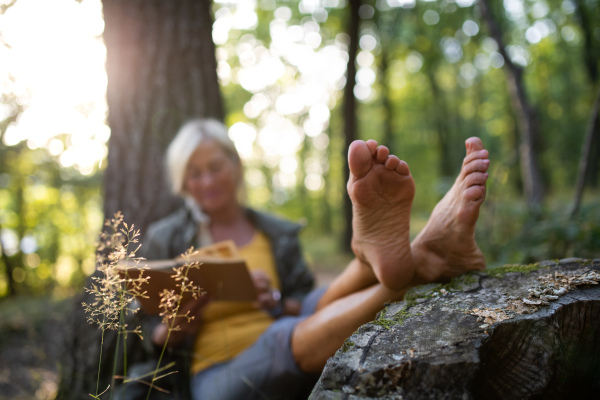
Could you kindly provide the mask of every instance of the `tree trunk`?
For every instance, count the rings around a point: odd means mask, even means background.
[[[600,8],[593,9],[589,6],[584,6],[584,2],[580,0],[574,0],[576,7],[576,15],[583,32],[584,45],[583,46],[584,50],[583,55],[585,67],[591,82],[596,83],[598,79],[598,52],[595,50],[594,29],[593,21],[600,17]],[[596,15],[594,17],[594,11]]]
[[[381,86],[381,91],[383,114],[383,144],[389,148],[391,154],[400,154],[396,144],[393,126],[394,116],[394,111],[392,102],[390,98],[389,81],[390,83],[389,54],[389,44],[385,45],[382,45],[380,70],[383,83]]]
[[[14,267],[11,260],[5,252],[1,237],[0,238],[0,257],[5,268],[4,269],[5,277],[7,285],[7,296],[12,297],[16,295],[16,283],[14,280],[13,275]],[[2,227],[0,224],[0,232],[2,231]]]
[[[448,178],[455,174],[452,167],[450,145],[449,119],[448,112],[443,92],[437,84],[432,68],[428,68],[426,74],[430,85],[432,97],[432,112],[435,123],[438,146],[439,170],[440,176]]]
[[[399,30],[401,25],[401,9],[392,9],[385,12],[376,11],[378,31],[381,45],[381,61],[380,65],[381,81],[381,93],[383,113],[383,144],[389,148],[391,154],[401,154],[400,150],[396,141],[396,136],[394,130],[394,120],[399,118],[398,113],[394,112],[394,108],[391,96],[390,84],[392,80],[392,75],[389,66],[390,62],[393,58],[394,39],[396,30]]]
[[[587,129],[582,146],[577,179],[574,202],[571,212],[571,216],[574,217],[577,213],[579,209],[583,193],[584,183],[585,185],[586,172],[589,170],[592,145],[594,141],[599,142],[598,134],[600,122],[600,89],[599,89],[591,111]]]
[[[479,272],[461,276],[446,285],[429,285],[414,289],[406,295],[408,300],[389,305],[376,320],[359,328],[328,362],[309,399],[405,399],[595,399],[600,391],[600,289],[600,261],[569,259],[560,261],[548,261],[533,265],[491,269],[487,274]]]
[[[107,168],[105,174],[105,217],[110,217],[117,211],[122,211],[127,222],[144,231],[148,224],[170,212],[177,204],[175,197],[171,195],[164,171],[163,156],[168,144],[183,122],[194,117],[211,117],[222,119],[223,112],[216,71],[216,62],[212,37],[212,19],[209,0],[175,0],[169,1],[147,0],[103,0],[105,26],[104,37],[107,49],[107,70],[108,80],[107,97],[110,114],[108,119],[111,130]],[[88,325],[81,305],[82,301],[90,302],[90,295],[82,294],[76,299],[65,328],[65,347],[61,364],[61,379],[57,399],[76,399],[87,398],[96,391],[101,335],[97,326]],[[99,379],[101,393],[113,380],[116,347],[122,352],[124,344],[114,331],[107,331],[104,338],[102,364]],[[134,334],[127,337],[128,365],[136,361],[132,349],[141,345]],[[123,360],[120,354],[117,358],[117,372],[123,373]]]
[[[359,32],[360,19],[359,14],[359,10],[362,0],[349,0],[349,7],[350,11],[348,32],[350,40],[348,51],[348,58],[346,78],[346,84],[344,90],[344,101],[343,105],[344,127],[345,144],[344,153],[345,161],[344,176],[345,182],[349,181],[350,173],[348,163],[348,149],[350,145],[357,137],[357,128],[356,99],[354,94],[354,90],[356,82],[356,58],[358,50]],[[351,252],[352,226],[352,204],[348,195],[344,194],[344,219],[346,222],[346,226],[343,237],[342,249],[347,252]]]
[[[513,64],[506,50],[499,25],[490,6],[490,0],[482,0],[479,2],[482,14],[487,24],[492,38],[497,42],[500,53],[504,59],[507,75],[507,84],[512,106],[517,118],[517,124],[520,135],[520,142],[519,149],[524,193],[530,208],[537,209],[541,206],[544,196],[544,191],[537,153],[537,145],[540,135],[538,116],[534,107],[529,103],[523,81],[523,72],[521,68]]]
[[[333,192],[338,189],[335,185],[329,185],[325,184],[322,195],[320,199],[320,204],[319,206],[323,211],[322,217],[320,221],[320,228],[324,234],[329,234],[333,233],[333,225],[334,227],[333,218],[334,218],[332,210],[331,199]],[[325,155],[327,162],[327,167],[323,175],[324,182],[329,182],[331,175],[332,146],[330,144],[325,150]],[[331,140],[331,128],[328,127],[326,133]]]
[[[122,211],[127,221],[144,230],[151,222],[165,215],[177,205],[176,199],[172,196],[164,172],[163,157],[165,149],[183,122],[193,117],[207,117],[224,118],[216,71],[215,47],[212,41],[212,20],[209,0],[196,1],[186,0],[168,1],[148,0],[104,0],[105,33],[104,37],[107,49],[107,73],[108,77],[107,98],[110,112],[108,120],[111,131],[107,168],[105,174],[105,217],[111,217],[115,211]]]
[[[600,167],[600,124],[596,124],[596,129],[595,138],[592,142],[592,146],[587,173],[586,184],[590,187],[596,189],[599,187]]]
[[[592,85],[596,86],[599,76],[598,68],[600,57],[600,47],[594,39],[594,21],[598,21],[600,17],[600,7],[591,7],[591,5],[585,5],[581,0],[574,0],[577,10],[576,15],[583,32],[584,46],[583,58],[588,76]],[[594,188],[598,188],[599,176],[600,148],[600,124],[596,124],[596,131],[594,134],[594,138],[590,143],[591,148],[587,157],[588,161],[586,176],[584,184]],[[572,211],[576,212],[575,207]]]

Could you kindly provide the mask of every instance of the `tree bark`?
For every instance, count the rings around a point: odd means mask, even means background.
[[[360,19],[359,14],[359,10],[362,0],[349,0],[349,9],[350,13],[349,20],[348,32],[350,40],[348,51],[348,58],[346,78],[346,83],[343,96],[344,100],[343,107],[345,144],[344,153],[345,162],[344,173],[345,184],[349,179],[350,175],[348,164],[348,149],[350,145],[357,137],[357,128],[356,99],[354,94],[354,90],[356,83],[356,58],[358,50],[359,32]],[[342,249],[347,252],[351,252],[352,226],[352,204],[348,195],[344,194],[344,218],[346,225],[343,237]]]
[[[14,280],[13,275],[14,267],[11,260],[5,252],[1,237],[0,238],[0,258],[1,258],[5,268],[4,269],[5,277],[7,284],[7,296],[12,297],[16,295],[16,283]],[[2,227],[0,224],[0,232],[2,231]]]
[[[540,207],[544,197],[544,189],[537,155],[540,132],[537,112],[528,100],[523,80],[523,70],[512,62],[506,50],[500,26],[493,14],[490,4],[490,0],[481,0],[479,3],[482,14],[487,24],[491,36],[498,45],[498,50],[504,59],[507,76],[507,84],[512,106],[517,118],[517,124],[520,135],[520,141],[519,150],[524,192],[529,207],[535,209]]]
[[[593,7],[586,5],[580,0],[574,0],[576,7],[576,15],[583,32],[584,46],[583,59],[591,84],[596,87],[599,77],[598,68],[600,57],[600,47],[594,39],[594,21],[600,20],[600,7]],[[590,143],[591,148],[588,155],[586,178],[584,185],[586,184],[594,188],[598,188],[599,176],[600,146],[600,124],[596,124],[595,138]],[[576,212],[575,207],[572,211]]]
[[[107,73],[108,77],[107,98],[110,112],[108,120],[111,131],[107,168],[105,174],[105,216],[109,217],[121,210],[126,220],[144,231],[148,224],[172,211],[178,202],[171,194],[164,172],[163,157],[165,149],[181,125],[192,117],[213,117],[222,120],[223,112],[216,71],[215,47],[212,41],[212,20],[209,0],[196,1],[188,0],[166,1],[152,0],[103,0],[105,29],[104,36],[107,49]]]
[[[569,259],[560,261],[547,261],[535,265],[493,269],[487,274],[478,272],[462,276],[445,285],[429,285],[414,289],[407,296],[408,300],[388,306],[376,320],[359,328],[328,362],[309,399],[516,399],[595,399],[600,390],[600,327],[597,322],[600,317],[600,287],[596,284],[600,279],[600,260]],[[523,299],[540,305],[528,305]]]
[[[577,179],[575,190],[575,194],[573,206],[571,212],[571,217],[574,217],[578,212],[581,202],[585,183],[586,173],[589,169],[592,145],[594,143],[594,139],[597,143],[599,139],[598,134],[600,122],[600,89],[599,89],[591,111],[586,132],[582,146]]]
[[[581,0],[574,0],[576,7],[576,15],[583,32],[584,44],[583,46],[584,50],[583,58],[586,69],[591,82],[594,83],[598,81],[598,57],[600,54],[595,49],[594,31],[593,20],[600,17],[600,8],[590,9],[592,7],[585,6]],[[593,15],[595,11],[596,16]]]
[[[320,224],[321,231],[327,234],[331,234],[333,231],[333,216],[332,207],[330,199],[332,193],[336,185],[329,185],[325,184],[323,191],[323,194],[320,198],[320,206],[323,212]],[[330,144],[325,150],[325,155],[327,162],[327,166],[325,169],[323,176],[324,182],[328,182],[331,175],[332,146]],[[327,134],[330,139],[331,137],[331,129],[327,127]]]
[[[390,98],[389,81],[390,83],[389,54],[389,42],[385,44],[382,44],[380,69],[382,80],[381,91],[383,114],[384,114],[383,127],[383,144],[389,148],[391,154],[399,154],[394,134],[393,123],[395,115],[392,102]]]
[[[452,167],[450,145],[450,135],[448,111],[444,97],[444,94],[437,83],[433,72],[433,68],[428,68],[426,74],[430,85],[432,97],[432,112],[435,123],[438,146],[438,153],[439,165],[438,165],[440,176],[447,178],[453,176],[454,172]]]
[[[390,84],[392,79],[391,69],[389,68],[390,62],[393,58],[394,40],[396,33],[401,27],[401,9],[392,9],[385,12],[378,10],[375,13],[377,19],[377,23],[381,46],[381,60],[380,64],[381,82],[381,90],[382,106],[384,114],[383,121],[383,144],[389,148],[391,154],[400,154],[394,130],[394,119],[398,120],[399,116],[397,111],[395,112],[391,96]]]
[[[106,218],[121,210],[127,222],[144,231],[149,224],[170,212],[179,203],[170,191],[164,172],[163,157],[167,146],[183,122],[193,117],[213,117],[222,120],[223,110],[216,72],[215,48],[212,39],[212,18],[209,0],[103,0],[105,27],[104,37],[107,49],[107,99],[110,112],[108,120],[111,130],[108,159],[104,183],[105,203],[104,208]],[[80,302],[91,302],[89,293],[78,295],[65,327],[65,341],[61,363],[61,376],[57,399],[75,399],[88,398],[96,389],[101,338],[101,333],[97,326],[88,324]],[[123,373],[125,367],[122,355],[125,342],[115,331],[107,331],[103,339],[102,362],[99,378],[99,392],[103,391],[110,384],[114,388],[114,373]],[[139,360],[141,344],[135,335],[128,335],[126,343],[128,349],[127,364],[131,364]]]

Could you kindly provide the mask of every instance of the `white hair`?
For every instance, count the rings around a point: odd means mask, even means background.
[[[188,163],[192,155],[200,144],[207,140],[213,140],[222,147],[226,154],[235,162],[242,164],[234,143],[228,135],[228,128],[222,123],[214,119],[195,119],[189,121],[182,126],[175,137],[170,144],[166,152],[166,164],[168,176],[171,182],[171,189],[174,194],[179,195],[187,196],[184,185],[185,174]]]

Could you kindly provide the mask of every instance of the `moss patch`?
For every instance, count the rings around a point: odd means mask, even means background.
[[[412,288],[405,294],[404,299],[407,305],[407,309],[417,304],[416,300],[421,299],[428,299],[442,295],[446,292],[455,292],[472,290],[474,286],[479,283],[480,276],[480,272],[470,272],[454,278],[449,282],[445,284],[429,284]]]
[[[349,340],[349,338],[344,341],[344,342],[341,349],[342,353],[345,353],[353,347],[355,346],[355,343]]]
[[[388,309],[388,307],[381,311],[377,319],[372,322],[373,324],[381,326],[388,330],[392,326],[397,324],[402,325],[405,321],[405,320],[411,316],[411,314],[408,310],[408,306],[403,309],[399,311],[391,318],[386,318],[386,314]]]
[[[543,268],[549,268],[549,266],[542,266],[538,263],[524,265],[522,264],[510,264],[495,268],[487,270],[486,273],[491,277],[502,278],[505,274],[512,273],[523,273],[527,274],[533,271]]]
[[[442,286],[442,288],[448,290],[446,291],[452,292],[468,290],[475,284],[479,282],[480,277],[478,272],[471,272],[464,274],[454,278],[448,283]]]

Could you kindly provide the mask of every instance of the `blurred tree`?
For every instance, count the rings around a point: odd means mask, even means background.
[[[594,87],[597,87],[599,80],[600,50],[600,41],[594,37],[595,32],[600,32],[600,4],[597,2],[587,2],[579,0],[575,0],[577,18],[583,32],[583,55],[585,67],[590,81]],[[583,175],[587,179],[590,186],[594,187],[598,186],[600,167],[600,124],[597,123],[590,126],[594,131],[586,131],[586,138],[583,143],[582,154],[587,159],[581,161],[582,165],[579,166],[585,166],[585,171],[578,173]],[[583,185],[580,189],[580,183],[578,180],[577,185],[577,195],[580,199],[583,189]],[[573,213],[577,212],[578,204],[577,198],[573,209]],[[593,121],[594,107],[590,119]],[[585,179],[581,184],[585,185]]]
[[[163,157],[166,147],[183,122],[194,117],[213,117],[222,120],[223,112],[216,71],[215,48],[212,39],[212,18],[209,0],[144,1],[138,0],[103,0],[105,26],[104,38],[107,49],[107,59],[109,122],[111,133],[109,144],[108,165],[104,176],[105,216],[109,219],[116,211],[122,211],[128,223],[144,230],[148,224],[170,212],[178,203],[171,194],[164,175]],[[87,396],[95,388],[101,340],[98,327],[86,324],[80,301],[89,301],[89,295],[77,299],[66,330],[66,349],[61,371],[61,380],[57,399],[79,399]],[[139,345],[138,341],[130,339],[120,345],[118,335],[111,330],[111,335],[105,335],[100,386],[102,391],[110,384],[114,388],[113,373],[117,370],[123,373],[124,367],[118,349],[128,347],[128,364],[136,361],[131,349]]]
[[[393,59],[395,47],[395,33],[399,28],[402,8],[390,10],[387,12],[376,11],[376,15],[378,23],[377,24],[381,44],[380,63],[379,67],[381,75],[381,97],[383,112],[383,142],[390,150],[391,154],[397,154],[397,145],[393,127],[395,119],[401,117],[394,112],[391,89],[392,74],[390,63]]]
[[[455,81],[450,85],[446,83],[445,88],[441,85],[448,75],[446,70],[454,67],[447,63],[444,57],[441,41],[444,37],[445,31],[449,32],[448,25],[453,31],[456,24],[455,20],[457,12],[446,14],[436,23],[431,26],[420,23],[413,29],[417,35],[416,46],[424,58],[423,72],[426,76],[430,92],[430,104],[429,113],[432,126],[436,136],[436,158],[438,162],[438,174],[442,179],[451,177],[454,173],[451,145],[454,114],[451,108],[451,101],[457,102],[454,91]],[[425,3],[414,9],[419,15],[421,20],[427,19],[427,13],[431,13],[435,7]],[[436,45],[440,41],[440,46]]]
[[[590,114],[588,125],[582,147],[579,165],[579,169],[575,189],[575,197],[571,212],[571,216],[574,217],[578,212],[582,198],[585,181],[586,173],[590,168],[590,156],[592,148],[592,144],[599,139],[597,134],[600,129],[600,91],[599,89]]]
[[[597,2],[574,0],[572,1],[576,6],[576,15],[583,32],[583,55],[585,67],[590,79],[594,83],[598,81],[599,73],[600,47],[599,41],[594,39],[594,30],[600,26],[600,8]]]
[[[356,58],[358,51],[360,20],[359,11],[362,1],[360,0],[349,0],[348,34],[349,38],[348,55],[346,78],[346,83],[344,88],[343,105],[344,135],[345,140],[344,153],[344,182],[348,181],[350,174],[348,166],[348,150],[349,146],[357,137],[357,120],[356,99],[354,94],[354,90],[356,82]],[[344,194],[344,218],[346,225],[342,240],[342,249],[347,252],[351,252],[352,226],[352,204],[348,195]]]
[[[7,290],[6,291],[9,297],[16,295],[16,283],[13,276],[13,272],[15,267],[9,257],[6,253],[4,249],[1,238],[0,239],[0,255],[4,268],[4,272]],[[2,225],[0,225],[0,232],[2,229]]]
[[[107,168],[105,174],[105,216],[109,217],[120,210],[128,221],[144,231],[148,224],[172,211],[177,204],[170,191],[165,178],[163,160],[164,150],[183,122],[192,117],[212,117],[223,120],[222,105],[216,71],[215,47],[212,41],[212,21],[210,15],[210,1],[135,1],[104,0],[103,4],[105,23],[104,37],[107,49],[107,73],[108,77],[107,98],[110,111],[108,121],[111,131]]]
[[[517,117],[517,124],[519,129],[520,139],[519,149],[524,192],[529,206],[534,209],[539,209],[544,197],[544,191],[541,173],[538,160],[538,145],[540,138],[538,115],[536,110],[529,100],[523,80],[523,70],[513,63],[507,52],[503,33],[492,8],[490,0],[481,0],[479,3],[482,14],[487,24],[491,37],[497,42],[498,50],[504,59],[506,70],[508,87],[512,106]]]
[[[7,226],[4,222],[5,217],[0,220],[0,255],[3,266],[3,270],[6,283],[6,292],[7,296],[13,296],[17,294],[17,283],[14,278],[14,271],[19,265],[19,252],[11,257],[8,253],[6,243],[3,243],[2,237],[3,231]],[[25,146],[22,143],[10,149],[0,144],[0,174],[8,178],[12,165],[8,164],[9,159],[13,165],[15,160]],[[0,123],[0,143],[3,141],[6,130],[10,123],[14,123],[17,117],[22,111],[22,107],[17,107],[12,116],[6,119]],[[11,202],[17,204],[17,208],[21,208],[22,196],[22,188],[17,184],[16,190],[11,193],[16,194],[16,199],[21,201]],[[12,95],[7,93],[2,93],[0,96],[4,104],[16,104]],[[11,182],[7,182],[4,186],[9,186]],[[5,212],[8,207],[5,204],[4,208]],[[21,241],[22,236],[17,239]],[[12,179],[13,185],[14,187],[14,179]]]

